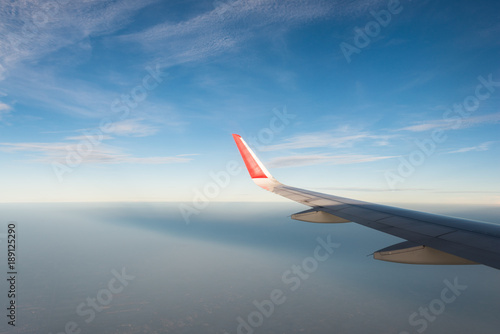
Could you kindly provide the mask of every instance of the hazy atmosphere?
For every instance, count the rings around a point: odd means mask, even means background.
[[[400,239],[354,224],[314,224],[290,220],[286,215],[304,209],[300,204],[238,203],[216,203],[202,216],[185,225],[176,204],[69,204],[0,204],[4,217],[16,217],[19,246],[18,258],[19,266],[17,326],[14,330],[2,320],[0,333],[64,333],[68,323],[72,323],[83,333],[393,333],[497,333],[500,322],[497,315],[499,294],[498,271],[484,266],[416,266],[375,261],[369,254]],[[499,223],[499,208],[465,207],[458,211],[433,206],[419,208],[445,214],[455,213],[468,218],[479,218]],[[302,266],[313,257],[315,248],[323,243],[331,243],[332,254],[316,267],[294,272],[292,266]],[[254,305],[270,299],[274,289],[283,292],[273,308],[265,305],[263,312]],[[118,293],[109,293],[122,287],[120,281],[110,283],[117,275],[123,278],[126,285]],[[443,295],[447,280],[452,285],[459,285],[456,293],[449,290]],[[249,329],[239,328],[238,318],[243,319]],[[256,316],[256,310],[268,315]],[[420,309],[427,309],[427,319]]]

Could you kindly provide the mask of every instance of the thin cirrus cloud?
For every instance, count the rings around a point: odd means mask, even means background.
[[[457,129],[466,128],[478,125],[487,124],[492,124],[500,122],[500,112],[494,113],[485,115],[460,118],[458,118],[458,115],[450,115],[455,118],[444,119],[432,120],[409,126],[397,130],[402,131],[421,132],[436,129]]]
[[[291,167],[313,165],[322,164],[326,163],[335,165],[346,164],[354,164],[370,162],[393,158],[396,156],[378,156],[358,154],[337,155],[317,154],[315,155],[304,155],[296,156],[278,157],[273,159],[266,163],[270,168]]]
[[[479,145],[470,147],[466,147],[451,151],[445,153],[450,154],[455,154],[459,153],[474,152],[472,151],[479,152],[488,151],[493,143],[495,142],[493,141],[488,141],[490,142],[485,142]]]
[[[112,133],[116,135],[127,136],[139,137],[143,137],[153,135],[157,133],[159,129],[156,127],[141,123],[142,119],[128,119],[126,120],[120,121],[113,123],[113,129]]]
[[[105,115],[112,113],[110,106],[112,101],[116,98],[117,92],[113,92],[100,87],[96,87],[89,83],[74,78],[68,79],[57,78],[53,73],[47,72],[38,72],[24,67],[20,67],[9,78],[9,84],[5,89],[10,95],[15,96],[22,91],[20,98],[24,98],[26,103],[35,103],[40,108],[46,108],[52,113],[61,113],[72,116],[91,118],[101,118]],[[45,84],[40,85],[41,81]],[[25,80],[29,78],[32,80]]]
[[[11,109],[12,108],[8,105],[4,103],[0,102],[0,121],[3,121],[4,116],[10,113]]]
[[[0,151],[12,153],[17,152],[26,152],[34,154],[34,161],[45,163],[54,163],[52,162],[66,163],[69,154],[73,152],[83,152],[81,156],[82,158],[81,163],[96,164],[118,164],[122,163],[141,164],[160,164],[185,163],[193,160],[186,155],[170,156],[146,157],[137,157],[123,152],[119,149],[102,143],[96,146],[91,145],[87,147],[80,142],[71,140],[67,142],[49,143],[0,143]],[[71,137],[67,139],[77,139],[81,137]],[[86,140],[85,143],[90,143]]]
[[[5,43],[0,44],[0,77],[5,78],[5,73],[12,69],[20,62],[28,60],[33,61],[67,46],[89,47],[88,43],[80,43],[91,36],[97,36],[112,33],[127,25],[136,11],[158,1],[154,0],[139,1],[127,0],[117,2],[92,0],[61,3],[57,2],[34,1],[19,1],[2,4],[2,10],[0,10],[0,35],[6,36]]]
[[[159,131],[158,127],[147,124],[144,123],[144,119],[125,119],[125,120],[114,122],[109,125],[110,130],[105,136],[100,129],[94,129],[91,128],[74,130],[56,131],[46,131],[43,133],[63,133],[67,132],[74,133],[88,133],[98,137],[99,140],[104,140],[115,139],[112,135],[117,136],[144,137],[154,135]],[[88,140],[88,136],[83,135],[66,137],[66,140]]]
[[[336,148],[352,147],[355,144],[362,141],[371,140],[374,146],[384,146],[388,145],[391,138],[396,137],[395,135],[374,135],[367,132],[357,132],[353,131],[352,134],[344,134],[340,136],[336,136],[329,133],[314,133],[299,135],[286,139],[283,143],[263,146],[258,149],[262,151],[271,151],[291,149],[301,149],[325,147]]]
[[[164,62],[163,66],[169,66],[186,62],[201,60],[241,46],[243,42],[253,37],[261,29],[268,36],[270,31],[262,29],[278,23],[280,29],[276,29],[276,33],[281,33],[294,25],[324,18],[340,18],[346,16],[360,15],[363,5],[365,9],[382,1],[364,1],[353,4],[349,4],[339,1],[305,1],[291,0],[286,2],[274,0],[239,0],[215,3],[215,7],[211,10],[181,22],[163,22],[143,31],[117,37],[120,41],[140,43],[147,51],[160,51]]]
[[[111,34],[133,22],[133,16],[137,15],[137,11],[159,0],[135,1],[131,0],[117,1],[90,1],[61,3],[54,1],[18,1],[5,4],[0,11],[0,36],[6,36],[0,45],[0,80],[9,80],[4,89],[8,95],[18,99],[23,99],[25,103],[36,103],[37,107],[44,107],[51,111],[60,112],[76,116],[101,117],[110,111],[110,105],[118,93],[126,93],[113,91],[106,87],[74,77],[64,78],[57,74],[61,70],[43,69],[33,65],[62,49],[75,49],[74,53],[79,55],[79,60],[85,52],[91,53],[91,44],[88,38]],[[129,86],[141,83],[132,81]]]
[[[435,190],[431,188],[399,188],[395,189],[385,188],[374,188],[352,187],[317,187],[313,189],[320,190],[346,191],[363,192],[394,192],[398,191],[400,192],[409,191],[413,192],[417,191],[422,192],[427,192]]]
[[[41,73],[33,72],[25,68],[19,68],[17,75],[9,77],[9,85],[4,89],[11,94],[23,93],[18,99],[24,98],[26,103],[30,103],[39,108],[44,108],[51,114],[63,114],[74,117],[83,117],[89,119],[95,119],[95,127],[99,125],[100,119],[107,117],[112,121],[116,121],[117,131],[126,131],[128,126],[139,121],[151,123],[172,128],[178,128],[185,125],[177,109],[167,102],[152,104],[146,95],[144,100],[137,103],[135,108],[130,107],[129,119],[122,122],[118,121],[120,115],[112,111],[112,105],[121,95],[130,93],[130,88],[139,85],[143,80],[131,80],[128,85],[115,91],[101,87],[97,87],[91,83],[76,79],[59,78],[52,73],[45,72]],[[150,126],[148,130],[141,125],[142,130],[135,130],[139,132],[151,133],[157,130]],[[25,81],[28,76],[31,80]],[[45,83],[40,86],[40,82]]]
[[[48,143],[0,143],[0,151],[10,153],[21,152],[35,154],[35,161],[46,163],[57,162],[64,163],[68,158],[69,154],[78,152],[78,156],[82,158],[82,163],[110,164],[126,163],[151,164],[187,163],[193,159],[190,157],[197,154],[185,154],[173,156],[147,157],[136,157],[130,154],[124,153],[122,149],[104,143],[104,142],[115,138],[110,135],[120,136],[143,137],[153,135],[159,130],[157,128],[143,123],[141,119],[130,119],[116,122],[112,124],[113,131],[108,136],[101,133],[98,137],[94,135],[92,129],[77,130],[83,135],[72,136],[66,137],[64,142]],[[91,138],[84,134],[88,132]]]

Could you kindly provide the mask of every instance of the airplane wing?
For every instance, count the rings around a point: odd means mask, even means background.
[[[483,264],[500,270],[500,225],[489,223],[421,212],[360,201],[288,186],[277,181],[260,161],[240,135],[232,134],[250,175],[253,181],[259,186],[269,191],[310,207],[310,209],[292,215],[293,219],[317,223],[338,223],[353,222],[408,240],[374,252],[373,257],[377,259],[392,262],[416,264]]]

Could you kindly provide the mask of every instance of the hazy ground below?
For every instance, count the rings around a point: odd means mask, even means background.
[[[1,204],[1,271],[7,276],[6,235],[8,221],[17,223],[17,315],[15,329],[7,324],[7,282],[2,279],[0,300],[3,310],[0,333],[94,333],[376,333],[499,333],[500,271],[483,266],[413,266],[375,261],[368,254],[400,241],[396,238],[352,223],[335,225],[313,224],[291,220],[288,215],[306,209],[298,204],[240,203],[212,203],[186,224],[180,213],[178,203],[105,203],[101,204]],[[500,207],[443,207],[422,205],[417,209],[500,223]]]

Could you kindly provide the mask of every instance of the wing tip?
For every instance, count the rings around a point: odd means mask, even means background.
[[[272,175],[269,173],[265,167],[260,161],[255,154],[241,136],[237,134],[232,134],[237,146],[241,156],[242,156],[243,160],[252,179],[267,179],[265,178],[273,179]]]

